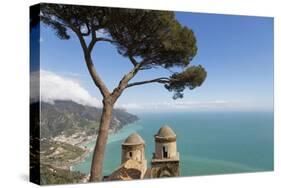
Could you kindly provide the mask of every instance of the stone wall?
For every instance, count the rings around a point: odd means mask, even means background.
[[[121,163],[123,163],[130,159],[134,160],[139,161],[145,160],[144,145],[142,144],[140,145],[131,145],[133,146],[123,145],[122,148],[122,159]],[[130,155],[131,152],[131,157]]]
[[[175,160],[176,161],[152,161],[151,166],[151,178],[169,177],[173,177],[181,175],[180,174],[179,161]]]

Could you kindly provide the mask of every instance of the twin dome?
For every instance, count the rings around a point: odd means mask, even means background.
[[[165,125],[160,128],[158,132],[155,136],[159,138],[175,138],[176,136],[175,132],[167,125]],[[136,145],[143,144],[145,143],[141,136],[140,135],[136,133],[132,133],[131,135],[126,138],[123,144],[124,145]]]
[[[139,170],[141,179],[146,176],[151,178],[160,177],[167,177],[179,176],[179,152],[177,152],[176,134],[169,126],[165,125],[160,128],[158,132],[154,136],[154,143],[155,145],[153,154],[152,152],[151,164],[151,168],[148,169],[147,165],[147,161],[145,157],[145,142],[141,136],[137,133],[133,133],[126,138],[122,144],[122,149],[121,166],[126,165],[133,169],[132,161],[137,161],[138,167],[134,167]]]

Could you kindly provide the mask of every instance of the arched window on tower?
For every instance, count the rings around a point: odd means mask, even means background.
[[[129,152],[129,157],[132,158],[132,152]]]
[[[163,158],[168,158],[168,150],[166,146],[163,146],[162,150],[162,154]]]

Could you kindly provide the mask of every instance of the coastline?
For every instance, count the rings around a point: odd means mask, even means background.
[[[69,145],[70,147],[77,148],[81,149],[83,153],[77,157],[72,159],[64,159],[64,160],[48,162],[44,160],[41,160],[40,163],[44,165],[47,165],[53,168],[56,168],[64,170],[68,170],[72,172],[74,172],[73,166],[80,163],[84,162],[86,157],[94,150],[95,143],[97,139],[97,135],[87,136],[84,139],[85,132],[77,132],[72,135],[67,137],[63,135],[60,135],[56,137],[50,139],[50,142],[54,144],[58,144],[59,146],[58,147],[54,146],[52,146],[48,149],[52,150],[52,153],[47,156],[52,157],[60,156],[65,150],[62,149],[63,145]],[[123,125],[122,128],[113,130],[111,128],[109,131],[109,136],[111,136],[117,134],[123,128],[127,126],[131,126],[129,125],[133,123],[128,123],[130,124]],[[45,151],[41,153],[41,154],[45,154]],[[87,176],[88,174],[83,173]]]
[[[74,170],[74,166],[85,161],[86,157],[92,152],[93,152],[95,144],[97,137],[97,135],[94,135],[90,137],[92,138],[88,138],[82,142],[78,145],[79,147],[86,150],[82,155],[77,158],[73,160],[69,163],[68,168],[71,171],[77,171],[75,170]],[[122,126],[122,128],[118,129],[110,129],[109,132],[109,137],[114,135],[120,133],[121,130],[126,127],[131,126],[138,122],[139,120],[139,119],[135,121]],[[86,175],[88,175],[87,173]]]
[[[107,145],[118,141],[123,140],[130,134],[139,130],[143,129],[143,125],[142,127],[138,122],[139,122],[139,119],[135,121],[124,126],[116,131],[112,130],[111,131],[109,134],[109,139],[108,137]],[[91,140],[88,142],[84,142],[83,144],[87,146],[89,150],[89,154],[85,155],[83,159],[76,163],[71,165],[70,170],[73,171],[80,172],[85,174],[89,174],[89,170],[87,168],[86,172],[85,170],[81,170],[80,164],[83,165],[83,163],[87,163],[86,167],[87,166],[89,166],[92,158],[89,156],[93,150],[94,148],[95,142],[96,138],[95,140]]]

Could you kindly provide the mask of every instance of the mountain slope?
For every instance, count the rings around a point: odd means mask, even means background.
[[[55,101],[54,104],[47,103],[45,102],[41,102],[41,119],[40,126],[41,138],[47,138],[54,137],[62,133],[66,135],[71,135],[78,131],[85,131],[86,134],[89,135],[97,134],[99,122],[101,117],[102,109],[97,107],[87,106],[76,103],[72,101]],[[133,122],[139,119],[136,116],[128,113],[123,110],[119,109],[114,109],[110,126],[110,130],[114,131],[118,130],[125,125]]]

